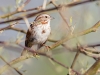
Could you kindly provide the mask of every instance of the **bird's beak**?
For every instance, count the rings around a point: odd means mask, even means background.
[[[51,21],[52,20],[55,19],[55,18],[50,16]]]

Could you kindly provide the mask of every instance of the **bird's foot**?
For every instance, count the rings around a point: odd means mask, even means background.
[[[45,46],[48,52],[50,50],[50,46],[48,46],[44,44],[42,45]]]

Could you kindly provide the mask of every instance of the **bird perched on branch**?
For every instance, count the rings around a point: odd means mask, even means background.
[[[50,22],[52,18],[50,15],[46,14],[39,14],[35,19],[33,23],[32,23],[28,29],[26,36],[25,45],[26,47],[31,48],[34,50],[37,50],[41,48],[46,42],[49,36],[51,31]],[[28,50],[26,49],[24,49],[21,54],[22,55],[26,55]]]

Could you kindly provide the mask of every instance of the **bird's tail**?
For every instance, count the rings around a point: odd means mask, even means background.
[[[25,56],[29,55],[27,56],[31,55],[35,57],[36,57],[37,53],[32,53],[28,51],[28,50],[24,48],[21,54],[21,56]]]
[[[27,54],[31,54],[30,53],[27,49],[24,48],[21,54],[21,56],[26,56]],[[33,49],[35,51],[41,48],[43,46],[39,45],[34,45],[30,48]],[[31,53],[32,54],[34,54],[32,55],[36,57],[37,53]]]

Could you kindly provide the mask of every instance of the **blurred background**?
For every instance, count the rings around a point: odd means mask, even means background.
[[[95,24],[100,20],[100,1],[97,1],[93,2],[82,4],[68,8],[69,7],[65,8],[65,7],[61,9],[61,12],[64,16],[68,24],[74,27],[74,29],[73,33],[76,33],[82,31],[91,27]],[[68,70],[52,61],[46,57],[40,56],[38,59],[34,58],[27,59],[14,65],[23,75],[66,75],[68,72]],[[9,29],[8,30],[2,31],[0,33],[0,41],[12,42],[9,44],[11,45],[5,45],[7,46],[0,45],[0,55],[8,62],[9,62],[19,57],[23,49],[15,44],[11,43],[16,41],[16,39],[20,39],[22,40],[21,44],[24,45],[25,35],[25,34],[20,32]],[[63,20],[61,16],[57,10],[50,12],[45,12],[47,13],[54,17],[55,19],[51,21],[51,27],[52,31],[50,36],[49,39],[58,40],[62,39],[67,36],[69,32],[68,31],[66,23]],[[72,63],[76,53],[77,52],[71,51],[62,46],[60,46],[53,49],[53,50],[48,52],[53,58],[64,64],[69,67],[70,67]],[[77,39],[80,41],[81,45],[86,45],[91,44],[100,43],[100,27],[97,32],[93,32],[76,38],[66,41],[67,42],[63,43],[71,48],[77,48],[77,43],[78,43]],[[15,11],[18,6],[22,4],[26,0],[0,0],[0,15],[6,14],[11,12]],[[95,61],[94,59],[85,55],[81,54],[80,54],[75,64],[74,69],[75,70],[81,73],[84,73]],[[37,7],[43,5],[44,0],[30,0],[30,1],[24,8],[24,10]],[[57,5],[62,4],[66,4],[77,1],[85,1],[83,0],[56,0],[55,2]],[[22,20],[14,27],[19,28],[20,28],[26,31],[27,31],[27,27],[25,23],[26,22]],[[1,74],[3,75],[19,75],[12,69],[10,68],[8,69]],[[2,68],[5,64],[5,62],[0,59],[0,68]],[[0,28],[2,28],[10,25],[10,23],[8,23],[0,25]],[[28,18],[29,23],[31,23],[33,22],[35,17],[31,17],[33,18]],[[51,8],[55,6],[51,4],[49,5],[47,5],[46,8]],[[45,44],[47,45],[51,45],[54,43],[49,41]],[[0,19],[0,21],[3,21],[8,19],[10,18],[5,18],[7,19]],[[18,13],[19,14],[13,16],[17,16],[23,15]],[[47,0],[48,3],[51,0]],[[99,47],[95,49],[100,49]],[[100,73],[96,74],[99,75],[99,74]]]

